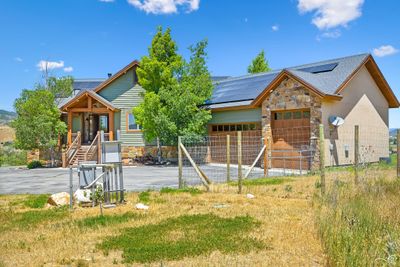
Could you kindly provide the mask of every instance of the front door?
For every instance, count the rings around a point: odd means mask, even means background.
[[[84,112],[83,121],[83,137],[82,142],[85,144],[91,144],[91,143],[94,139],[99,129],[99,117],[97,114],[85,113]]]
[[[279,168],[305,170],[310,168],[311,153],[310,144],[310,112],[308,108],[303,110],[289,110],[272,112],[272,121],[271,125],[272,133],[272,164],[272,168]]]

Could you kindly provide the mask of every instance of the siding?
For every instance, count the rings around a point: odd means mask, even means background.
[[[257,109],[236,110],[228,111],[212,112],[212,118],[209,123],[210,124],[230,123],[243,122],[257,122],[261,121],[261,108],[255,108]]]
[[[143,135],[141,132],[126,132],[126,114],[131,112],[133,107],[137,106],[141,103],[142,99],[142,94],[144,90],[140,85],[136,84],[134,86],[134,77],[135,73],[133,69],[131,69],[125,74],[120,77],[98,93],[100,95],[109,101],[114,105],[122,111],[115,113],[114,118],[115,121],[114,130],[120,129],[121,133],[121,140],[123,143],[123,145],[130,146],[145,146]]]
[[[81,124],[82,114],[77,115],[79,116],[74,115],[73,117],[72,124],[72,132],[75,133],[79,131],[81,131]]]

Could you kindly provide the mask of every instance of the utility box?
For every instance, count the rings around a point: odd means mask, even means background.
[[[102,150],[101,162],[102,164],[113,163],[120,163],[122,162],[121,149],[121,141],[103,141],[101,145],[102,147],[101,152]]]

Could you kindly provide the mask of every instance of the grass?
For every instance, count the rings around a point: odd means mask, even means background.
[[[245,186],[249,186],[272,185],[277,185],[292,181],[292,179],[288,178],[259,178],[255,179],[244,179],[242,184]],[[237,180],[236,182],[230,182],[229,184],[233,186],[237,186],[238,184]]]
[[[1,224],[0,229],[0,233],[11,229],[16,228],[23,230],[33,228],[39,224],[49,221],[55,221],[66,217],[68,214],[67,208],[53,208],[55,209],[41,210],[32,210],[24,212],[14,212],[10,211],[6,212],[0,212],[0,220]]]
[[[22,201],[22,204],[26,207],[36,209],[43,208],[47,202],[49,195],[47,194],[41,194],[39,195],[28,195],[26,199]]]
[[[400,266],[400,212],[397,205],[400,201],[400,180],[395,180],[377,179],[379,180],[364,182],[360,186],[355,186],[350,183],[345,184],[341,183],[335,183],[325,197],[319,200],[319,208],[317,212],[318,223],[320,234],[322,240],[331,265],[338,266],[385,266],[389,265]]]
[[[149,191],[144,191],[140,193],[139,192],[138,198],[139,202],[146,204],[149,204],[150,202],[150,191],[148,190]]]
[[[185,257],[191,257],[203,254],[208,254],[215,250],[225,253],[239,252],[243,253],[267,248],[265,244],[254,238],[248,237],[249,232],[260,224],[249,216],[240,216],[232,218],[222,218],[212,214],[197,215],[185,215],[168,219],[157,224],[147,225],[134,228],[125,229],[120,235],[104,240],[100,247],[107,252],[109,250],[123,250],[123,257],[126,262],[130,263],[135,262],[144,263],[183,259]]]
[[[178,188],[162,187],[160,191],[161,194],[169,194],[184,193],[188,193],[192,195],[197,195],[202,193],[201,189],[190,187],[181,188],[177,189]]]
[[[133,219],[139,219],[143,218],[143,215],[138,214],[131,212],[125,212],[127,213],[120,214],[97,216],[88,217],[78,220],[75,221],[75,223],[80,229],[91,228],[96,228],[109,226],[118,224],[126,222]]]

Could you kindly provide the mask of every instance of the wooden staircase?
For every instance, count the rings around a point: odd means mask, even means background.
[[[85,155],[86,155],[90,147],[90,145],[81,145],[78,150],[74,157],[72,159],[70,165],[74,166],[78,166],[79,164],[80,163],[86,161],[85,159]]]
[[[99,161],[100,153],[101,155],[100,148],[101,143],[100,140],[100,133],[98,132],[96,136],[90,145],[81,145],[81,135],[79,131],[77,136],[69,147],[62,155],[62,164],[64,168],[71,166],[78,166],[81,162],[88,161]]]

